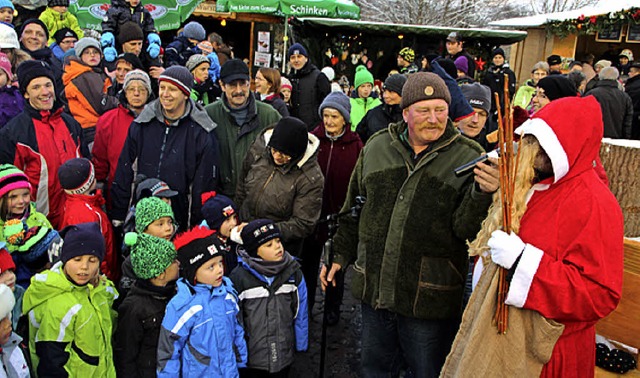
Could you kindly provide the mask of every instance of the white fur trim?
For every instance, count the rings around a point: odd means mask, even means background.
[[[4,284],[0,284],[0,320],[1,320],[11,315],[13,308],[15,304],[15,299],[14,295],[12,291],[8,286]]]
[[[567,155],[563,147],[552,128],[541,118],[535,118],[527,121],[515,130],[515,133],[523,136],[529,134],[535,136],[538,140],[541,146],[550,158],[553,167],[554,175],[554,183],[556,183],[566,175],[569,169],[569,164]]]
[[[536,273],[544,252],[541,250],[527,243],[526,245],[512,279],[510,285],[505,303],[519,308],[523,307],[527,299],[533,279]]]

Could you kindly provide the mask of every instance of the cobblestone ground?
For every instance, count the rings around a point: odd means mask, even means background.
[[[338,324],[327,328],[327,346],[324,378],[353,378],[360,377],[360,337],[362,328],[359,302],[353,298],[348,287],[351,280],[352,270],[348,269],[345,281],[345,292],[341,312],[341,318]],[[318,289],[316,293],[316,300],[309,326],[309,350],[305,353],[298,353],[288,377],[312,378],[319,377],[320,354],[323,305],[323,296],[318,282]]]

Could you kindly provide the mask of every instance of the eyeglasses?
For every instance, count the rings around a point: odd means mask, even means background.
[[[141,94],[145,94],[149,92],[148,91],[146,88],[142,87],[128,86],[125,90],[126,93],[133,93],[137,92]]]

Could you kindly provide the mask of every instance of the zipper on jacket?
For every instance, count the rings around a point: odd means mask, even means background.
[[[328,159],[327,164],[327,168],[325,172],[324,171],[325,182],[326,184],[326,179],[328,175],[330,169],[332,157],[332,153],[334,145],[334,140],[331,140],[331,144]]]
[[[264,184],[262,188],[259,196],[258,199],[261,199],[265,189],[273,178],[276,172],[276,169],[278,169],[274,167],[271,174],[270,175],[267,180]],[[254,212],[254,214],[258,214],[258,204],[262,201],[258,200],[255,205]]]
[[[160,177],[161,167],[162,163],[167,140],[170,129],[170,127],[169,126],[165,126],[165,132],[160,150],[159,163],[158,161],[157,177]]]

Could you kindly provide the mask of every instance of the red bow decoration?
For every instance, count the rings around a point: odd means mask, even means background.
[[[476,68],[480,71],[482,71],[483,70],[486,63],[481,57],[475,59]]]
[[[209,192],[205,192],[201,194],[201,203],[204,204],[208,199],[213,198],[217,195],[216,191],[211,191]]]

